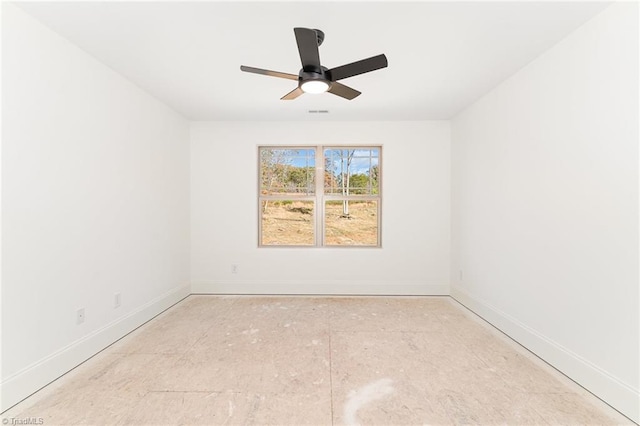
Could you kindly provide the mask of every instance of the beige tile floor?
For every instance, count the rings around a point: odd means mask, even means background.
[[[6,413],[2,418],[42,418],[45,425],[71,424],[118,425],[422,425],[475,424],[552,425],[627,424],[631,422],[465,309],[450,297],[296,297],[190,296]]]

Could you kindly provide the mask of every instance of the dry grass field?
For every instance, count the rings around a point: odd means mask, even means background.
[[[262,245],[313,245],[314,221],[313,202],[297,201],[289,203],[270,202],[265,210],[263,205],[262,226]],[[349,217],[344,217],[342,202],[327,202],[325,208],[325,245],[356,245],[373,246],[377,245],[377,202],[351,202],[349,204]]]

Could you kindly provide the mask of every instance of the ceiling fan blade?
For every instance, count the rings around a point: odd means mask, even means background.
[[[293,80],[298,80],[298,75],[291,74],[274,71],[257,68],[245,66],[243,65],[240,67],[241,71],[252,73],[265,75],[275,77],[283,78]]]
[[[329,70],[332,81],[336,81],[383,68],[388,66],[386,55],[382,54],[376,56],[355,62],[334,68]]]
[[[303,69],[306,71],[319,71],[321,68],[319,55],[318,42],[316,31],[306,28],[294,28],[295,35]]]
[[[360,95],[362,93],[358,91],[340,83],[332,82],[328,92],[346,99],[351,100]]]
[[[300,87],[297,87],[297,88],[293,90],[281,98],[281,100],[291,100],[295,99],[304,93]]]

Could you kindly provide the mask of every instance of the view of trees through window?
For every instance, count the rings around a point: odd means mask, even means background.
[[[259,147],[260,204],[260,245],[294,245],[323,246],[338,245],[379,246],[380,170],[380,147]]]

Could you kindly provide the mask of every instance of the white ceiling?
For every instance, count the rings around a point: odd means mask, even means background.
[[[24,2],[16,4],[30,14],[189,119],[194,120],[417,120],[450,118],[542,53],[608,5],[600,2],[408,2],[202,2]],[[384,53],[390,62],[388,68],[340,81],[364,93],[351,102],[329,94],[305,95],[293,101],[281,101],[280,97],[297,86],[293,81],[240,72],[240,64],[297,74],[301,66],[293,30],[297,26],[322,29],[326,35],[320,54],[322,64],[329,68]],[[328,109],[330,114],[309,114],[309,110]]]

